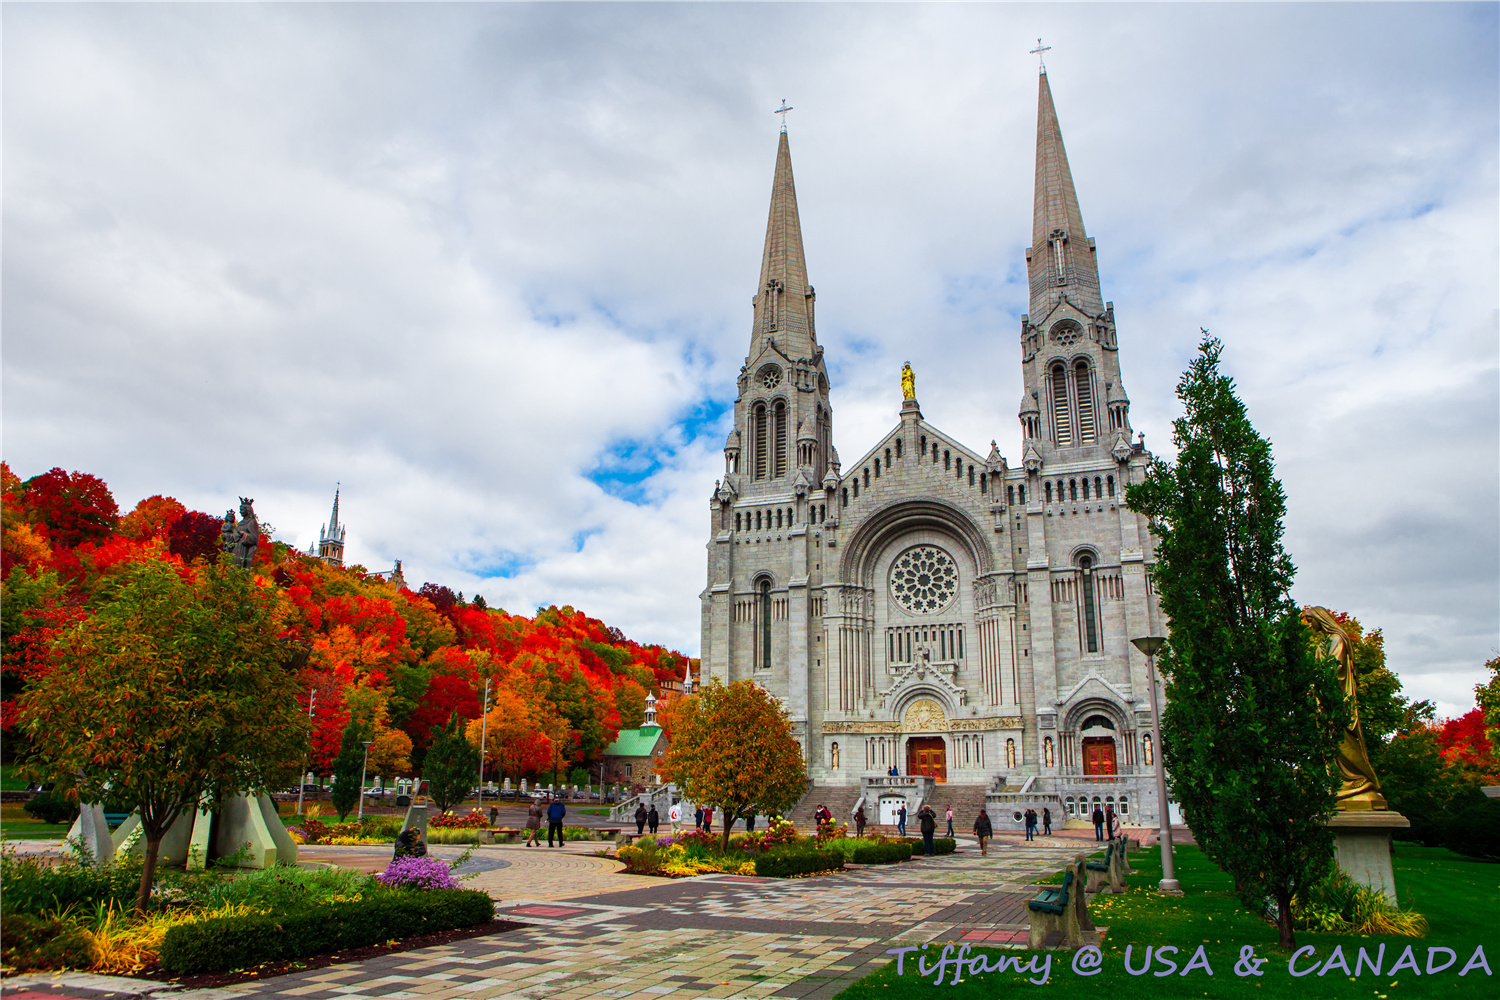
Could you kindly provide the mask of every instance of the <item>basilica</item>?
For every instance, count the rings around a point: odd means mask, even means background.
[[[1018,344],[1025,388],[1018,406],[1019,461],[957,441],[923,416],[910,366],[902,373],[898,420],[855,461],[843,463],[834,445],[834,408],[803,246],[787,133],[780,136],[748,355],[740,372],[723,478],[712,495],[706,586],[701,597],[703,678],[751,679],[782,700],[804,749],[813,795],[835,807],[895,808],[898,784],[959,805],[997,804],[1006,823],[1028,804],[1074,820],[1107,803],[1126,822],[1155,823],[1152,713],[1146,661],[1129,640],[1163,630],[1150,579],[1153,543],[1145,520],[1123,506],[1125,485],[1140,480],[1151,457],[1132,435],[1112,303],[1103,301],[1095,243],[1086,233],[1045,69],[1039,77],[1033,234],[1028,250],[1029,312],[1021,317]]]

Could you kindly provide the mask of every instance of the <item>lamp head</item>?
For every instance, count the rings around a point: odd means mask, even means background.
[[[1130,640],[1143,654],[1149,657],[1154,656],[1167,641],[1166,637],[1158,636],[1145,636]]]

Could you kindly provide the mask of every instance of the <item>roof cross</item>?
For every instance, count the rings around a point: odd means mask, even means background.
[[[1043,52],[1052,50],[1050,46],[1043,46],[1041,38],[1037,38],[1037,47],[1030,51],[1030,54],[1034,54],[1038,55],[1039,63],[1039,74],[1045,74],[1045,66],[1043,58]]]
[[[786,120],[786,113],[794,109],[787,104],[783,97],[782,106],[774,111],[774,113],[782,116],[781,132],[785,133],[787,131]]]

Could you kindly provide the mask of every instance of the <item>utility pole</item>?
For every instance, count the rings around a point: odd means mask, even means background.
[[[368,761],[368,753],[373,741],[363,741],[362,744],[364,748],[364,759],[362,765],[362,772],[360,786],[359,806],[357,819],[362,822],[362,816],[365,793],[365,784]]]
[[[1180,884],[1176,878],[1173,860],[1173,847],[1164,770],[1160,718],[1154,662],[1154,657],[1167,640],[1160,636],[1147,636],[1130,640],[1147,658],[1153,724],[1155,728],[1153,754],[1160,823],[1159,836],[1163,876],[1159,883],[1158,890],[1161,895],[1182,895]]]
[[[481,717],[482,724],[481,735],[481,757],[479,765],[478,802],[477,808],[482,812],[482,803],[484,791],[484,774],[488,703],[492,678],[486,678]]]
[[[305,754],[304,759],[304,767],[299,775],[299,784],[298,815],[301,816],[303,809],[303,796],[305,788],[306,778],[306,766],[307,758]],[[309,713],[310,721],[313,717],[313,712],[316,696],[318,689],[312,689],[310,693],[309,704]]]

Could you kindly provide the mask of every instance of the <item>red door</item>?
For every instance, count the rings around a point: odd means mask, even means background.
[[[923,737],[908,739],[908,759],[907,772],[911,775],[924,775],[933,777],[936,781],[942,783],[946,783],[946,752],[944,740],[940,737]]]
[[[1091,737],[1082,739],[1083,769],[1085,775],[1113,775],[1117,774],[1115,746],[1114,740],[1107,737]]]

